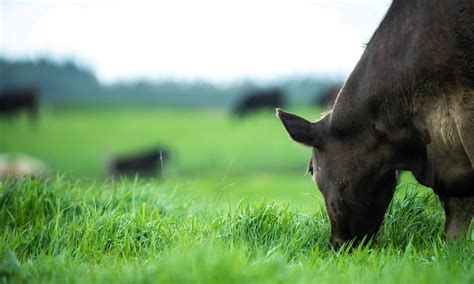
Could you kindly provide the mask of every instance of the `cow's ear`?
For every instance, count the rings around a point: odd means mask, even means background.
[[[316,143],[318,134],[316,123],[312,123],[305,119],[297,115],[286,112],[278,108],[276,111],[277,116],[281,121],[283,125],[287,131],[290,137],[295,141],[304,145],[312,147],[317,147]]]

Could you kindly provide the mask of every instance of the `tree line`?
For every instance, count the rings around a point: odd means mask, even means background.
[[[80,65],[70,60],[59,62],[46,58],[41,58],[33,60],[12,60],[0,58],[0,90],[15,87],[34,87],[38,89],[43,103],[51,105],[78,106],[108,105],[113,106],[129,105],[136,106],[191,107],[232,107],[240,97],[255,89],[273,87],[280,88],[286,95],[290,104],[296,105],[310,103],[322,92],[330,86],[341,81],[341,78],[308,76],[298,76],[263,82],[244,80],[224,85],[220,85],[205,81],[153,80],[139,80],[121,81],[110,84],[104,84],[98,80],[92,69]]]

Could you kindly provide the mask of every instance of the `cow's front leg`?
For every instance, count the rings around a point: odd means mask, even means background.
[[[472,219],[474,216],[474,197],[463,198],[459,198],[445,197],[439,196],[443,204],[446,216],[445,227],[445,234],[449,237],[453,239],[457,239],[463,236],[468,232]]]

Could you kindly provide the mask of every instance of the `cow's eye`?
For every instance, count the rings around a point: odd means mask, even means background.
[[[307,172],[311,174],[312,177],[313,175],[313,168],[312,157],[309,162]]]

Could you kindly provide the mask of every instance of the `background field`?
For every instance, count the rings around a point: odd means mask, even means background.
[[[181,192],[185,192],[200,200],[220,198],[232,200],[233,205],[243,198],[260,200],[288,202],[297,207],[301,206],[308,210],[319,208],[318,204],[320,197],[309,176],[305,174],[311,151],[290,141],[273,113],[269,112],[260,113],[243,119],[234,118],[225,110],[201,110],[145,108],[91,108],[89,109],[48,109],[44,111],[38,124],[33,126],[25,119],[14,124],[1,124],[2,130],[1,147],[3,151],[12,153],[19,152],[26,153],[45,161],[53,172],[58,171],[70,177],[78,178],[83,182],[106,178],[105,166],[107,159],[123,154],[138,152],[155,147],[165,147],[171,151],[171,159],[164,169],[164,178],[158,180]],[[318,118],[321,110],[315,109],[298,109],[297,111],[313,119]]]
[[[0,252],[5,257],[0,266],[0,280],[27,282],[164,282],[238,283],[247,282],[407,283],[474,283],[474,249],[472,238],[453,244],[446,244],[442,239],[443,212],[440,204],[429,191],[416,184],[412,177],[405,175],[398,187],[397,197],[386,217],[385,223],[373,246],[359,249],[355,252],[332,252],[328,246],[329,226],[320,194],[305,171],[311,151],[290,141],[272,112],[260,113],[242,120],[231,116],[223,109],[163,109],[149,108],[44,108],[37,124],[32,126],[24,117],[12,124],[1,123],[0,152],[27,153],[48,163],[51,177],[46,183],[24,179],[17,182],[7,181],[0,184],[0,222],[2,230]],[[143,150],[159,145],[171,149],[171,160],[164,168],[164,177],[153,180],[123,180],[113,184],[108,181],[104,169],[107,159],[116,155]],[[322,110],[313,108],[291,110],[311,119],[318,119]]]

